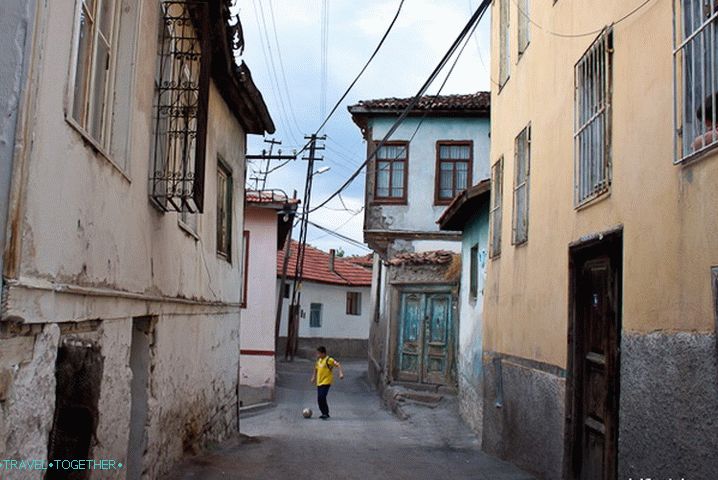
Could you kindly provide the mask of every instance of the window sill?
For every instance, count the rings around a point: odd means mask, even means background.
[[[511,76],[507,77],[503,83],[499,82],[499,87],[497,93],[497,95],[500,95],[505,87],[509,81],[511,77],[509,77]]]
[[[191,226],[187,224],[180,219],[178,217],[178,225],[179,227],[184,233],[193,238],[195,242],[201,241],[200,240],[200,238],[197,232],[193,230]]]
[[[374,205],[407,205],[407,199],[376,199],[376,198],[370,202]]]
[[[691,165],[704,159],[707,157],[716,156],[715,153],[718,152],[718,141],[712,144],[701,149],[678,160],[674,160],[674,165],[687,166]]]
[[[608,189],[590,198],[583,201],[579,204],[574,207],[575,211],[581,211],[610,198],[611,194],[610,185]]]
[[[232,265],[231,259],[227,255],[220,252],[217,252],[217,258],[221,259],[228,263],[228,264]]]
[[[83,141],[95,152],[96,156],[98,155],[108,162],[113,168],[117,170],[128,183],[132,182],[127,172],[123,169],[113,160],[111,155],[83,128],[71,117],[66,115],[65,118],[66,122],[78,133]]]
[[[527,239],[519,242],[515,241],[512,242],[512,246],[517,247],[517,248],[520,247],[526,246],[528,243],[528,239]]]

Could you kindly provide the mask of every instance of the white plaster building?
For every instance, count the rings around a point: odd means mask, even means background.
[[[275,252],[283,249],[291,232],[291,228],[299,201],[295,199],[288,199],[284,192],[266,191],[247,191],[244,230],[244,292],[242,302],[242,319],[240,339],[240,402],[244,406],[271,401],[274,397],[276,371],[275,364],[278,297],[276,287],[277,264]]]
[[[272,132],[275,128],[247,67],[235,64],[235,50],[243,46],[240,22],[230,22],[229,1],[204,2],[144,0],[3,0],[0,37],[10,70],[0,70],[0,93],[18,108],[11,122],[2,122],[0,192],[7,221],[3,231],[2,300],[0,308],[0,458],[111,458],[124,465],[112,478],[158,478],[184,454],[229,436],[238,429],[238,399],[241,261],[246,135]],[[45,472],[34,471],[22,478],[40,478]],[[7,159],[13,170],[3,168]]]
[[[334,249],[328,253],[307,245],[305,255],[299,319],[298,341],[299,349],[306,355],[312,355],[316,347],[320,345],[326,346],[330,354],[342,357],[366,358],[368,337],[370,328],[371,308],[370,290],[372,273],[366,257],[336,257]],[[279,252],[277,266],[277,291],[284,296],[285,300],[282,306],[279,355],[283,354],[287,336],[287,323],[291,289],[291,281],[282,290],[281,279],[284,252]],[[292,241],[287,279],[292,280],[296,265],[296,242]]]

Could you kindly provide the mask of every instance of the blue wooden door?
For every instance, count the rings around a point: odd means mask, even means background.
[[[450,293],[434,293],[410,292],[401,294],[401,308],[398,352],[399,356],[399,380],[443,385],[451,383],[451,368],[453,363],[452,332],[452,301]]]

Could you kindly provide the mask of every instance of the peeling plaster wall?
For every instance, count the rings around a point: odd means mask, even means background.
[[[489,118],[429,117],[408,117],[392,136],[391,141],[409,140],[414,133],[419,122],[423,120],[420,130],[409,145],[408,172],[408,195],[407,205],[380,205],[372,203],[374,182],[373,175],[374,170],[372,161],[367,171],[367,188],[369,192],[365,221],[365,229],[407,230],[439,233],[439,228],[436,222],[447,206],[434,204],[436,157],[436,142],[442,140],[473,140],[473,159],[472,184],[489,177]],[[368,120],[374,141],[380,141],[395,121],[394,117],[378,117]]]
[[[483,419],[483,305],[484,289],[488,256],[488,204],[483,204],[475,217],[465,225],[462,243],[462,270],[460,290],[458,370],[459,396],[459,406],[462,416],[474,431],[481,432]],[[470,298],[471,249],[478,245],[477,296],[474,300]]]
[[[4,0],[0,6],[0,44],[4,46],[0,51],[0,274],[3,270],[3,256],[6,240],[6,227],[13,162],[16,147],[15,143],[19,106],[23,97],[23,88],[26,83],[29,46],[34,25],[35,0]],[[3,284],[2,275],[0,277],[0,292]]]

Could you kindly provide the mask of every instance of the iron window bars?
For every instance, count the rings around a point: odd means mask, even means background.
[[[161,8],[160,46],[155,112],[155,134],[153,167],[150,180],[150,195],[155,202],[163,211],[176,211],[203,212],[206,134],[210,55],[208,19],[208,4],[203,1],[189,1],[162,1]]]
[[[530,169],[531,147],[531,124],[521,131],[515,140],[515,160],[514,167],[515,171],[513,221],[513,229],[512,244],[517,245],[527,242],[528,238],[529,208],[529,191]]]
[[[499,256],[501,252],[501,243],[502,237],[501,233],[502,223],[503,183],[503,175],[504,159],[503,156],[492,166],[491,173],[491,197],[490,220],[491,235],[490,256],[492,258]]]
[[[675,127],[674,143],[676,164],[681,162],[718,144],[718,132],[716,128],[716,113],[718,90],[718,41],[718,0],[674,0],[674,105]]]
[[[575,99],[574,162],[574,205],[579,206],[601,195],[609,190],[611,183],[611,119],[613,34],[611,29],[605,29],[575,66]]]

